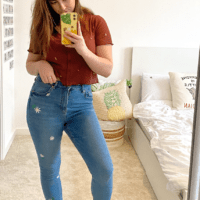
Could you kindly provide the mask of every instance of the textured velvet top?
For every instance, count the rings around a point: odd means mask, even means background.
[[[89,85],[91,84],[98,83],[98,79],[97,74],[92,71],[87,64],[81,55],[78,54],[75,48],[68,48],[61,44],[61,35],[57,32],[51,36],[50,45],[47,55],[46,61],[50,63],[54,70],[55,76],[60,78],[63,85],[67,86],[72,85],[85,84]],[[81,25],[81,29],[82,33],[85,43],[89,50],[96,54],[96,46],[104,45],[109,44],[113,45],[110,32],[106,22],[103,17],[98,15],[84,14],[83,19],[86,25]],[[31,48],[31,41],[28,51],[37,54],[37,52],[33,52]]]

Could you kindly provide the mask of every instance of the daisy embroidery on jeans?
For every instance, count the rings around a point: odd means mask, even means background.
[[[51,135],[50,140],[54,140],[54,137],[52,136]]]
[[[40,154],[41,157],[44,158],[44,155]]]
[[[41,111],[40,108],[36,107],[35,109],[36,113],[39,113]]]

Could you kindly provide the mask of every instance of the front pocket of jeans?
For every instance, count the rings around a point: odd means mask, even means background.
[[[50,94],[53,89],[53,88],[50,84],[46,84],[42,82],[38,81],[36,81],[33,86],[32,89],[31,93],[32,92],[34,94],[41,96],[46,96],[50,95]]]

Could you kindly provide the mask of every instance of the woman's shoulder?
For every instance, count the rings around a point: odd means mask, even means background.
[[[84,17],[82,18],[92,19],[97,20],[101,20],[104,18],[102,16],[88,13],[84,14]]]
[[[86,13],[88,14],[84,14],[83,20],[88,21],[92,22],[90,23],[95,25],[102,24],[106,23],[106,20],[100,15],[90,14]]]

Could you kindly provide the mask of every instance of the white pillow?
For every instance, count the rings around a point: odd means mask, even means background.
[[[143,102],[151,100],[167,100],[172,101],[172,98],[170,84],[170,80],[169,75],[151,74],[147,73],[143,73],[142,78],[142,87],[141,98],[141,102]]]
[[[172,95],[173,107],[174,107],[180,110],[181,109],[188,109],[194,108],[195,102],[195,96],[196,86],[197,74],[179,73],[173,72],[169,72]]]

